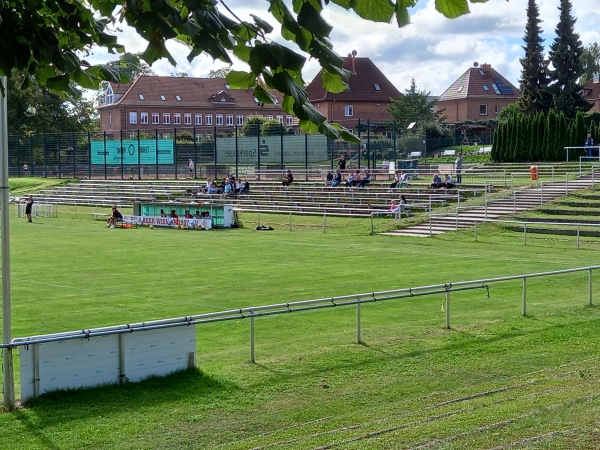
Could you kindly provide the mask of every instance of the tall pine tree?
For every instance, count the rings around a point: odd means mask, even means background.
[[[548,90],[549,79],[548,74],[548,63],[544,58],[544,49],[543,44],[544,40],[541,36],[542,32],[540,25],[539,10],[535,0],[528,0],[527,17],[524,40],[525,44],[523,47],[525,54],[524,58],[520,59],[522,67],[521,80],[522,97],[519,101],[519,108],[521,112],[530,115],[534,115],[539,112],[547,113],[552,105],[552,97]]]
[[[549,57],[553,67],[550,71],[550,83],[549,90],[553,97],[554,107],[558,112],[562,112],[567,119],[574,119],[578,111],[586,112],[593,106],[583,97],[583,85],[578,82],[584,72],[582,61],[583,46],[578,34],[574,30],[576,20],[571,13],[571,0],[560,0],[560,19],[556,29],[556,37],[550,48]]]

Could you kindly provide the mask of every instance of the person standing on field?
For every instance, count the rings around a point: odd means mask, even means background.
[[[28,195],[26,202],[26,207],[25,212],[27,219],[28,222],[32,222],[32,208],[34,201],[32,195]]]
[[[456,183],[458,184],[462,183],[462,172],[463,160],[462,153],[459,152],[456,159],[455,163]]]

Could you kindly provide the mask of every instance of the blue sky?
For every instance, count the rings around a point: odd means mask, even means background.
[[[392,24],[373,23],[362,20],[354,14],[330,4],[324,11],[324,18],[335,27],[331,37],[335,52],[344,56],[356,49],[358,56],[371,58],[394,85],[401,91],[408,89],[413,76],[418,89],[428,91],[433,95],[439,95],[475,62],[490,64],[514,84],[518,85],[521,69],[519,58],[524,57],[522,48],[528,0],[489,0],[485,4],[471,4],[471,14],[452,20],[446,19],[434,9],[434,0],[419,0],[417,7],[412,10],[411,24],[401,29]],[[585,46],[600,41],[600,0],[572,0],[572,12],[577,19],[576,30]],[[206,76],[209,71],[224,66],[207,57],[198,57],[191,64],[186,61],[188,50],[180,45],[171,43],[170,49],[179,63],[174,69],[167,61],[158,61],[152,68],[160,75],[168,75],[173,72],[185,72],[192,76]],[[554,31],[559,19],[559,0],[537,0],[547,48],[555,38]],[[249,20],[249,14],[255,14],[277,26],[276,22],[267,15],[268,2],[262,0],[225,0],[226,4],[243,20]],[[145,44],[126,27],[119,35],[120,42],[126,45],[128,51],[141,51]],[[317,74],[319,67],[314,61],[308,61],[304,75],[305,80],[309,81]],[[96,52],[96,59],[105,59],[101,52]],[[243,69],[242,65],[236,65],[235,69]],[[280,40],[275,33],[271,38]]]

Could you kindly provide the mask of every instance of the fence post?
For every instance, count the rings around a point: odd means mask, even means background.
[[[527,315],[526,302],[526,277],[523,277],[522,296],[522,315],[525,316]]]
[[[588,305],[591,306],[593,305],[592,294],[592,270],[590,267],[589,272],[589,280],[588,282],[589,286],[588,301]]]
[[[255,335],[255,331],[254,316],[252,315],[250,318],[250,359],[252,363],[255,363],[255,341],[254,337]],[[255,314],[254,313],[254,311],[251,311],[251,314]]]
[[[445,329],[450,329],[450,290],[447,286],[446,289],[445,299],[446,319]]]
[[[360,299],[357,298],[356,320],[356,341],[357,345],[362,343],[361,336],[361,306]]]

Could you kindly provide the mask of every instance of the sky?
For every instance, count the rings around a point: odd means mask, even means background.
[[[520,58],[524,56],[523,48],[528,0],[490,0],[486,3],[470,4],[471,13],[456,19],[447,19],[434,9],[435,0],[419,0],[416,7],[411,10],[411,24],[399,29],[397,25],[368,22],[349,12],[330,3],[324,10],[323,18],[334,27],[330,38],[335,52],[343,57],[355,50],[358,57],[369,57],[401,93],[407,90],[413,77],[418,90],[439,96],[474,63],[489,64],[517,87],[521,72]],[[189,49],[180,44],[170,42],[168,46],[178,63],[175,68],[166,60],[157,61],[151,68],[159,75],[186,72],[188,76],[205,77],[210,71],[226,66],[219,61],[215,62],[208,56],[199,56],[190,63],[186,60]],[[572,0],[572,14],[577,20],[575,28],[584,46],[600,41],[600,10],[597,0]],[[268,2],[264,0],[222,0],[240,19],[251,21],[250,14],[254,14],[271,23],[277,31],[279,25],[268,13]],[[560,0],[537,0],[546,51],[555,38],[555,29],[559,19]],[[140,52],[146,47],[144,41],[131,29],[125,27],[116,35],[129,52]],[[308,59],[303,75],[305,81],[309,82],[318,74],[319,66],[317,62]],[[101,51],[95,51],[89,62],[107,61],[107,56]],[[269,38],[285,43],[275,31]],[[233,69],[245,70],[243,63],[235,62]],[[291,0],[285,0],[286,4],[291,4]]]

